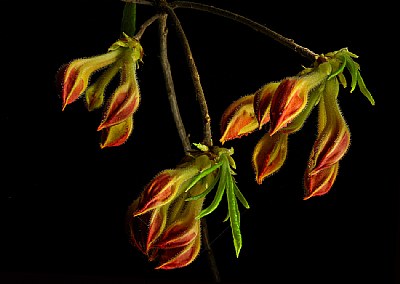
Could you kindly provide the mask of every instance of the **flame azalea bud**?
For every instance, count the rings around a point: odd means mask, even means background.
[[[339,90],[339,83],[336,77],[327,81],[324,94],[319,104],[319,115],[318,136],[314,144],[310,157],[307,170],[309,175],[313,175],[326,168],[328,168],[335,164],[342,158],[349,148],[350,142],[350,134],[349,129],[342,115],[337,101],[337,97]]]
[[[106,147],[112,147],[119,146],[126,142],[127,138],[128,139],[132,132],[133,128],[133,117],[131,116],[126,119],[118,124],[114,125],[102,130],[102,136],[100,146],[102,149]]]
[[[89,111],[96,109],[103,105],[105,89],[118,72],[121,76],[121,83],[113,94],[105,111],[103,120],[98,127],[98,131],[102,130],[102,139],[101,148],[121,145],[128,139],[131,134],[133,127],[133,115],[139,107],[140,97],[139,89],[136,77],[136,70],[143,55],[143,50],[139,42],[123,33],[123,37],[117,41],[109,48],[107,53],[92,57],[74,60],[68,65],[63,66],[59,71],[58,76],[63,74],[62,89],[63,109],[69,104],[75,101],[84,93],[86,98],[86,105]],[[89,80],[94,73],[100,69],[104,69],[101,75],[88,87]]]
[[[160,259],[159,260],[160,265],[155,269],[173,269],[186,266],[192,262],[198,255],[200,248],[200,219],[196,218],[202,209],[204,197],[190,201],[185,201],[186,198],[203,192],[206,188],[206,183],[213,182],[209,179],[214,179],[214,175],[210,175],[206,177],[207,182],[199,182],[191,189],[190,193],[186,193],[169,206],[170,210],[168,223],[165,229],[158,239],[151,245],[156,248],[157,248]]]
[[[261,184],[264,179],[275,172],[280,169],[284,162],[286,158],[287,154],[288,134],[279,132],[272,136],[268,132],[263,136],[257,144],[254,150],[253,155],[253,164],[256,175],[256,180],[258,184]]]
[[[214,181],[216,174],[212,173],[207,175],[193,185],[190,190],[186,190],[191,182],[193,177],[212,166],[212,162],[207,155],[200,155],[196,157],[186,157],[185,162],[176,168],[162,171],[148,184],[140,196],[129,206],[127,214],[127,225],[132,244],[148,257],[149,261],[154,261],[158,263],[156,269],[173,269],[188,266],[197,256],[200,249],[200,219],[196,218],[202,210],[204,196],[200,196]]]
[[[154,177],[151,181],[145,188],[141,195],[134,215],[137,216],[142,214],[156,207],[159,207],[178,197],[185,188],[182,185],[201,171],[211,166],[211,160],[205,155],[201,155],[183,163],[174,169],[169,169],[161,171],[158,175]]]
[[[89,79],[93,73],[113,63],[118,60],[121,50],[117,49],[108,53],[92,57],[74,60],[65,67],[63,82],[62,96],[63,106],[63,111],[67,105],[73,102],[80,97],[80,96],[86,89],[88,85]]]
[[[182,183],[193,177],[197,172],[197,168],[192,167],[185,169],[171,169],[165,170],[159,173],[145,188],[145,189],[141,195],[136,211],[134,212],[134,216],[140,215],[150,210],[163,205],[169,202],[175,198],[179,195]]]
[[[261,129],[263,125],[264,125],[270,121],[270,107],[272,99],[273,96],[276,90],[280,83],[281,82],[270,82],[265,85],[259,90],[255,93],[254,100],[254,111],[256,115],[257,120],[259,124],[259,129]]]
[[[303,111],[307,104],[309,92],[316,87],[325,81],[331,72],[331,66],[328,62],[324,62],[307,73],[303,72],[297,76],[287,78],[281,81],[281,82],[277,88],[271,102],[270,113],[270,135],[274,134],[293,120],[298,115]]]
[[[312,197],[317,196],[321,196],[327,193],[331,188],[335,181],[338,171],[339,163],[335,163],[329,167],[324,169],[313,175],[309,175],[307,170],[305,175],[304,182],[305,191],[303,200],[306,200]]]
[[[132,58],[127,58],[123,65],[121,73],[121,83],[120,85],[112,96],[105,115],[103,122],[99,125],[98,130],[102,130],[103,129],[119,123],[123,121],[132,115],[137,109],[139,105],[140,99],[139,89],[138,84],[136,78],[135,63]]]
[[[251,133],[259,127],[257,119],[255,116],[253,107],[254,99],[254,93],[240,98],[232,103],[224,112],[221,119],[221,130],[222,136],[220,141],[223,145],[227,141],[232,139],[239,138],[244,135]]]
[[[90,112],[102,106],[104,99],[104,95],[105,89],[115,75],[119,72],[120,64],[114,63],[106,70],[104,72],[93,84],[88,87],[85,93],[86,103],[87,108]]]

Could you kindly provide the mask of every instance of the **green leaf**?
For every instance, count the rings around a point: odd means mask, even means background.
[[[223,164],[220,170],[221,172],[221,177],[220,175],[217,191],[213,200],[210,205],[206,208],[202,210],[196,218],[197,219],[199,219],[209,214],[215,210],[221,201],[224,193],[225,191],[227,176],[227,170],[228,170],[229,173],[229,169],[227,169],[226,169],[226,165]]]
[[[358,80],[358,85],[360,90],[365,97],[369,100],[372,105],[375,105],[375,102],[371,94],[367,88],[363,80],[363,79],[359,73]]]
[[[199,180],[211,173],[222,165],[222,162],[219,162],[211,167],[205,170],[204,170],[194,177],[190,184],[188,186],[185,190],[185,192],[189,191]]]
[[[231,226],[233,239],[236,253],[236,257],[238,257],[242,246],[242,239],[240,229],[240,213],[234,190],[234,181],[231,179],[228,183],[226,189],[226,191],[228,206],[230,224]]]
[[[351,94],[354,90],[357,84],[359,72],[358,69],[358,64],[348,55],[346,54],[342,56],[344,56],[346,60],[346,66],[348,69],[350,73],[351,77],[351,82],[350,86],[351,86],[350,92]]]
[[[205,152],[209,151],[209,147],[206,145],[199,143],[193,143],[194,147],[195,146],[200,150],[204,152]]]
[[[347,61],[345,56],[341,56],[342,62],[339,68],[326,79],[329,80],[334,77],[343,72],[344,69],[346,65],[346,61]]]
[[[220,171],[218,171],[217,176],[213,179],[212,183],[208,186],[206,190],[205,190],[201,193],[195,196],[190,197],[185,200],[185,201],[189,201],[196,200],[205,196],[212,191],[212,190],[215,186],[219,180],[220,176]]]
[[[247,201],[239,189],[235,181],[233,181],[233,185],[234,193],[237,198],[246,209],[249,209],[250,207]]]

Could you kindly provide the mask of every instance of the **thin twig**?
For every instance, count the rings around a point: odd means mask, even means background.
[[[173,9],[172,9],[167,5],[165,8],[172,21],[177,33],[180,40],[183,45],[187,61],[194,86],[197,99],[200,105],[203,121],[204,128],[203,131],[203,143],[208,146],[212,146],[211,123],[211,119],[208,110],[207,102],[206,101],[202,86],[200,82],[200,77],[193,57],[189,43],[181,24]]]
[[[219,8],[209,5],[198,3],[191,2],[187,1],[175,1],[169,4],[169,6],[174,9],[175,8],[186,8],[198,10],[211,13],[220,16],[227,18],[245,25],[253,29],[258,32],[262,33],[266,35],[285,46],[290,48],[304,57],[313,61],[319,56],[317,54],[306,48],[295,43],[293,39],[287,38],[263,25],[241,15]]]
[[[155,5],[154,1],[142,0],[122,0],[122,2],[126,2],[138,4],[147,5],[153,6]]]
[[[319,56],[316,53],[294,42],[294,40],[287,38],[263,25],[257,22],[238,14],[229,11],[224,9],[209,5],[187,1],[175,1],[168,4],[169,7],[173,9],[180,8],[184,8],[197,10],[210,13],[230,19],[237,22],[245,25],[251,28],[256,31],[266,35],[274,40],[291,49],[302,56],[312,61],[313,61]],[[139,4],[150,5],[156,5],[150,1],[142,0],[121,0],[125,2],[130,2]]]
[[[167,35],[168,31],[166,25],[167,15],[163,14],[159,19],[159,26],[160,48],[160,59],[163,71],[167,93],[170,104],[171,109],[177,130],[179,135],[185,152],[187,152],[191,150],[190,142],[188,137],[182,120],[177,102],[173,79],[172,76],[170,64],[168,59],[167,50]]]
[[[161,14],[157,14],[151,17],[143,23],[140,27],[138,31],[135,35],[134,38],[139,41],[141,38],[143,34],[147,28],[149,26],[155,21],[159,18],[160,18]]]
[[[220,275],[218,269],[210,243],[209,239],[208,228],[207,223],[205,218],[201,218],[202,229],[203,243],[205,246],[205,251],[207,252],[208,258],[212,272],[214,278],[214,282],[219,283],[221,282]]]

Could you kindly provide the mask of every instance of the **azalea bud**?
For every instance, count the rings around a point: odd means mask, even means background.
[[[222,136],[220,141],[223,145],[227,141],[232,139],[239,138],[252,132],[257,129],[258,129],[259,125],[253,109],[254,97],[254,93],[240,98],[232,103],[224,112],[221,119],[221,124],[220,122]]]
[[[140,215],[148,211],[161,206],[169,202],[175,198],[181,193],[182,189],[182,184],[186,181],[193,177],[198,171],[195,167],[191,167],[176,169],[170,169],[164,170],[157,175],[145,188],[141,195],[136,209],[133,213],[136,216]]]
[[[140,95],[136,75],[137,66],[143,55],[143,50],[139,42],[123,33],[123,37],[114,43],[105,54],[81,59],[76,59],[69,64],[62,67],[59,71],[58,75],[63,74],[62,89],[63,109],[69,104],[75,101],[84,93],[86,98],[86,105],[89,111],[96,109],[103,105],[105,88],[111,81],[116,74],[120,72],[121,78],[120,84],[109,100],[105,111],[103,120],[98,127],[98,131],[102,131],[100,148],[122,145],[128,139],[131,134],[133,127],[133,115],[138,108],[140,101]],[[102,69],[102,74],[89,86],[89,80],[93,74]]]
[[[326,84],[323,96],[319,104],[318,131],[318,135],[313,147],[310,157],[307,171],[312,175],[335,164],[342,158],[349,148],[350,142],[350,131],[339,108],[337,97],[339,90],[339,81],[335,78],[331,78]]]
[[[286,159],[287,153],[288,134],[279,132],[272,136],[268,133],[264,134],[264,135],[259,141],[254,149],[253,156],[253,164],[256,175],[256,180],[258,184],[261,184],[264,179],[280,169]]]
[[[196,157],[187,157],[183,163],[176,168],[162,171],[148,184],[140,196],[130,206],[127,213],[127,225],[132,244],[148,257],[149,261],[157,261],[157,269],[173,269],[183,267],[191,263],[198,255],[200,248],[200,219],[196,218],[202,210],[203,202],[205,197],[192,198],[202,193],[213,183],[216,177],[216,173],[210,173],[193,185],[190,190],[186,190],[195,175],[211,167],[212,162],[207,155],[200,155]]]
[[[327,81],[324,92],[319,104],[318,121],[318,135],[309,158],[308,166],[305,172],[305,199],[315,196],[319,196],[327,193],[332,186],[336,178],[340,161],[348,149],[350,144],[350,132],[340,111],[337,100],[339,89],[339,80],[335,77]]]
[[[277,88],[271,102],[270,111],[270,135],[274,134],[293,120],[298,115],[303,111],[307,104],[309,92],[326,80],[331,71],[331,65],[327,62],[323,62],[319,66],[312,69],[308,72],[304,72],[297,76],[287,78],[281,81],[281,82]]]

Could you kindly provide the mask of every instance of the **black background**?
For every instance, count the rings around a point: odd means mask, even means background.
[[[82,99],[61,110],[61,101],[55,78],[58,68],[73,59],[103,53],[119,36],[123,2],[116,1],[65,1],[13,3],[1,10],[10,17],[2,19],[2,60],[1,129],[0,283],[99,283],[212,282],[212,277],[204,250],[189,267],[170,271],[155,271],[145,258],[129,244],[124,228],[125,209],[153,176],[162,169],[174,167],[182,157],[183,150],[170,112],[158,56],[157,23],[150,26],[141,39],[145,54],[138,76],[142,97],[141,105],[134,117],[135,125],[131,138],[119,148],[100,149],[97,128],[102,112],[87,112]],[[328,195],[303,201],[302,177],[309,153],[316,134],[316,116],[311,116],[302,130],[289,138],[288,158],[282,169],[259,186],[255,182],[251,164],[252,149],[263,133],[259,132],[224,145],[235,149],[238,184],[251,206],[250,210],[241,209],[243,245],[239,258],[235,256],[229,225],[222,222],[227,211],[224,203],[207,218],[211,243],[223,282],[242,283],[256,282],[273,283],[305,282],[314,283],[394,283],[395,273],[399,282],[399,195],[397,126],[398,120],[398,86],[393,7],[380,3],[353,5],[346,3],[311,4],[262,1],[203,1],[239,13],[261,23],[317,53],[325,53],[345,47],[357,55],[363,77],[376,102],[375,107],[357,90],[351,94],[343,88],[339,97],[342,111],[352,134],[351,147],[341,162],[338,178]],[[214,141],[218,146],[220,114],[237,97],[253,92],[265,83],[295,74],[311,62],[267,37],[231,20],[197,11],[180,9],[176,11],[188,36],[211,114]],[[170,26],[169,52],[178,100],[186,128],[193,143],[202,140],[201,116],[180,44]],[[152,6],[138,6],[138,26],[154,13]]]

